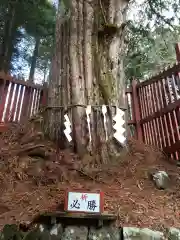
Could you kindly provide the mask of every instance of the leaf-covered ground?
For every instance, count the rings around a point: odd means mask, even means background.
[[[161,152],[149,146],[147,146],[132,139],[129,142],[128,150],[126,149],[122,152],[122,156],[114,163],[104,166],[93,166],[93,159],[87,156],[81,161],[73,154],[68,151],[58,151],[55,144],[45,140],[43,133],[40,130],[38,121],[31,121],[23,125],[11,125],[8,132],[0,136],[0,223],[1,229],[5,224],[20,223],[30,223],[36,214],[51,210],[63,210],[64,193],[67,189],[79,189],[95,191],[96,190],[102,190],[105,194],[105,210],[118,215],[118,219],[117,224],[121,226],[132,226],[150,227],[154,229],[161,229],[165,227],[173,226],[180,227],[180,217],[179,213],[180,205],[180,194],[179,189],[180,183],[179,170],[175,164],[168,162]],[[166,190],[157,190],[149,176],[149,173],[156,170],[166,170],[171,179],[171,186]]]

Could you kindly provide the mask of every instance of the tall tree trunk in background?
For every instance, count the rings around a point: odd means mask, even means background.
[[[36,37],[36,40],[34,49],[32,58],[30,72],[29,77],[29,81],[33,82],[34,81],[34,77],[36,66],[37,59],[38,57],[39,47],[40,41],[40,37]]]
[[[48,113],[48,130],[51,138],[58,138],[62,133],[62,128],[64,112],[57,106],[64,106],[65,110],[67,105],[71,105],[67,112],[71,118],[73,125],[73,143],[76,151],[82,157],[88,150],[95,155],[98,162],[107,162],[116,149],[112,139],[106,142],[101,113],[98,108],[93,112],[92,119],[92,123],[93,139],[92,144],[89,144],[87,126],[84,107],[80,107],[75,105],[100,105],[105,104],[110,105],[125,106],[125,91],[123,64],[124,46],[124,24],[126,20],[126,9],[128,4],[128,0],[71,0],[70,15],[69,20],[63,21],[59,11],[57,15],[55,53],[52,65],[52,69],[50,79],[49,96],[48,103],[50,107]],[[112,133],[111,127],[109,127],[109,134]],[[110,118],[109,126],[113,126]]]
[[[7,72],[10,70],[10,65],[13,52],[13,45],[14,39],[16,35],[17,28],[16,23],[16,6],[17,0],[13,2],[10,2],[8,5],[8,10],[5,18],[4,31],[3,41],[1,46],[0,53],[0,70]]]
[[[43,85],[46,81],[47,69],[47,66],[45,66],[43,70]]]

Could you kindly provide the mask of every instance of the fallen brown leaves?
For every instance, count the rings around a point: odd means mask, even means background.
[[[118,161],[114,164],[96,167],[88,167],[88,161],[81,162],[78,157],[67,151],[57,152],[54,144],[46,140],[43,134],[34,122],[30,122],[23,125],[11,125],[8,132],[3,134],[0,139],[0,227],[7,223],[17,223],[31,221],[36,214],[49,210],[62,210],[64,197],[64,192],[67,188],[72,189],[88,191],[92,191],[101,190],[105,192],[105,209],[118,215],[117,225],[129,226],[129,225],[145,227],[160,228],[168,226],[173,226],[180,227],[180,216],[179,212],[180,206],[180,195],[179,191],[180,181],[178,170],[176,166],[168,162],[161,152],[156,149],[133,140],[129,140],[128,151],[125,149]],[[158,169],[167,171],[171,179],[171,185],[170,189],[163,191],[157,190],[149,178],[149,173]]]

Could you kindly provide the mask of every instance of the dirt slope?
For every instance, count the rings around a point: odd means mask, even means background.
[[[166,158],[157,150],[131,139],[129,142],[129,149],[122,152],[122,156],[118,158],[117,162],[107,166],[93,166],[90,158],[86,157],[81,161],[73,154],[67,151],[57,151],[56,145],[46,140],[40,128],[40,117],[22,125],[11,125],[8,132],[0,136],[0,215],[0,227],[7,223],[11,223],[30,222],[35,215],[41,212],[48,210],[62,209],[63,205],[64,193],[66,189],[101,190],[105,192],[105,210],[118,214],[118,225],[127,226],[133,226],[150,227],[157,229],[172,226],[180,227],[180,217],[179,213],[180,205],[180,195],[179,188],[180,184],[179,173],[179,169],[174,165],[168,162]],[[148,176],[150,172],[155,170],[166,170],[171,179],[171,187],[167,190],[157,190]]]

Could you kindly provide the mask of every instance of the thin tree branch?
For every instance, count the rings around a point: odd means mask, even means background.
[[[174,26],[166,19],[157,11],[156,10],[152,5],[152,1],[151,0],[147,0],[147,2],[153,14],[154,14],[159,18],[165,23],[170,26],[173,30],[175,30]]]

